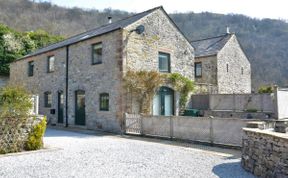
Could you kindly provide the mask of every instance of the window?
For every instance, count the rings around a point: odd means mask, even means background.
[[[168,72],[169,74],[170,70],[170,54],[164,53],[159,53],[159,71],[162,72]]]
[[[29,63],[28,61],[28,76],[33,76],[34,74],[34,61],[30,61]]]
[[[229,66],[230,65],[226,64],[226,68],[227,74],[229,71]]]
[[[101,94],[100,95],[100,99],[99,104],[100,102],[100,111],[109,111],[109,94],[107,93],[103,93]]]
[[[44,106],[47,107],[51,107],[52,105],[52,96],[51,92],[45,92],[44,95]]]
[[[244,69],[245,68],[241,67],[241,72],[242,76],[244,73]]]
[[[202,63],[201,62],[197,62],[196,64],[195,62],[195,77],[202,77]]]
[[[92,47],[92,64],[98,64],[102,63],[102,43],[96,43],[98,44],[93,44]]]
[[[47,68],[47,72],[54,72],[55,68],[55,64],[54,66],[55,62],[55,57],[53,56],[49,56],[47,59],[47,64],[48,62]]]

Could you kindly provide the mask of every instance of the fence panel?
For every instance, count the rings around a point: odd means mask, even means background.
[[[195,141],[235,146],[241,146],[242,140],[242,128],[246,126],[246,122],[252,120],[247,120],[235,118],[223,118],[201,117],[174,116],[143,116],[135,114],[126,114],[126,133],[149,135],[163,137],[167,137]]]
[[[172,129],[170,128],[171,126],[171,117],[167,116],[150,116],[146,117],[143,117],[142,122],[142,131],[144,135],[149,135],[165,137],[170,137],[171,135]]]
[[[205,117],[193,117],[175,116],[177,117],[173,117],[173,136],[176,138],[191,140],[195,141],[210,142],[211,137],[210,134],[210,122],[209,118]]]
[[[246,122],[245,121],[241,119],[229,118],[213,118],[212,124],[213,132],[213,142],[217,144],[231,145],[234,146],[241,146],[242,141],[242,137],[243,133],[242,128],[246,126]]]

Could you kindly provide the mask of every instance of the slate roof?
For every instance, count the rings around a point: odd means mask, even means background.
[[[195,50],[195,57],[201,57],[215,55],[222,49],[229,40],[233,34],[234,33],[226,33],[226,34],[219,36],[203,39],[199,40],[191,41],[191,43]]]
[[[21,58],[22,59],[33,56],[59,48],[76,43],[94,37],[120,29],[125,27],[135,22],[149,14],[154,11],[158,9],[164,9],[162,8],[164,7],[160,6],[134,15],[124,19],[117,21],[113,23],[104,25],[86,32],[76,35],[62,41],[50,45],[35,51]]]

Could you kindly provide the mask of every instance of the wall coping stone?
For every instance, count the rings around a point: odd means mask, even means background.
[[[284,139],[285,140],[288,142],[288,134],[275,132],[270,130],[263,130],[256,128],[243,128],[243,131],[246,132],[252,132],[266,135],[275,137]]]

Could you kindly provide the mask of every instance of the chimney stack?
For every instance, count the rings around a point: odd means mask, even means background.
[[[229,34],[230,34],[230,29],[227,25],[226,29],[226,33]]]
[[[112,22],[112,17],[110,16],[108,16],[108,23],[111,24]]]

